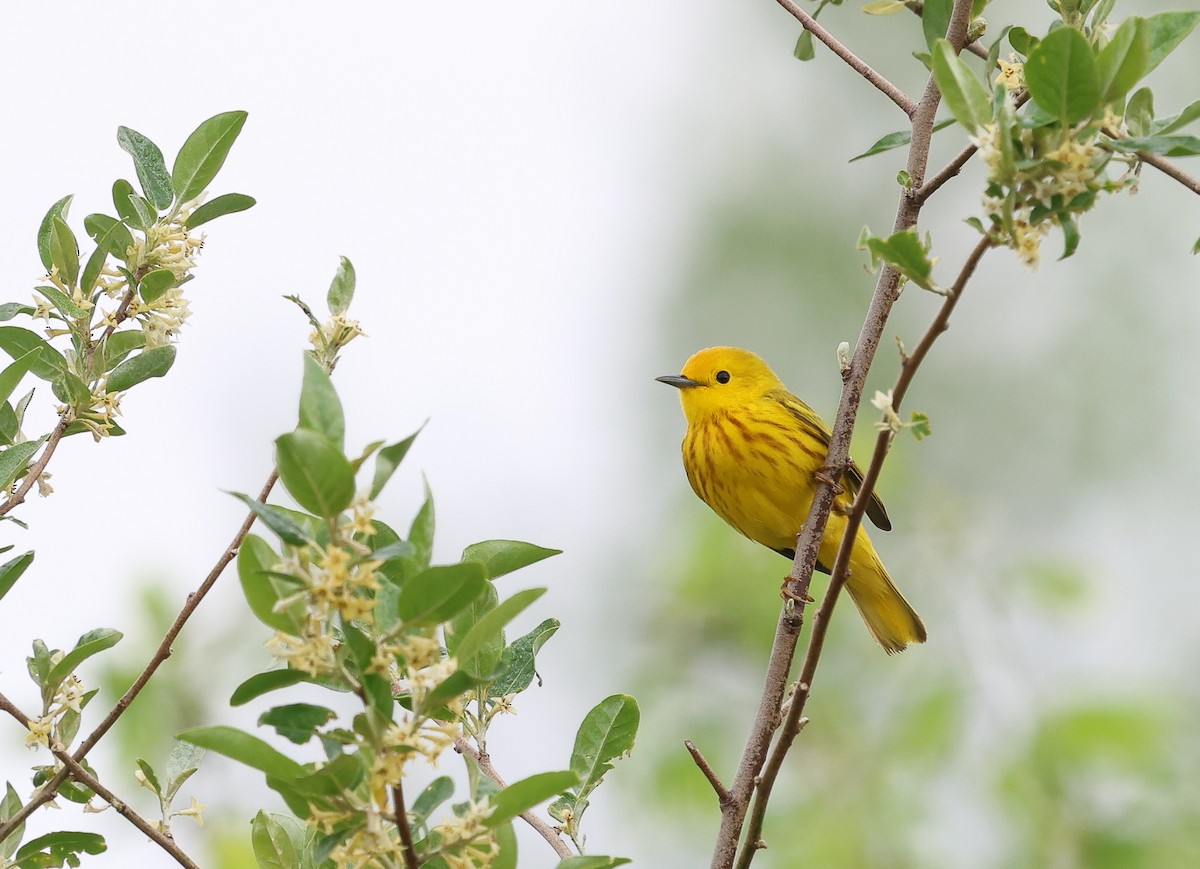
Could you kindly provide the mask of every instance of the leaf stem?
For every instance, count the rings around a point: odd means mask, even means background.
[[[831,33],[819,24],[814,17],[804,10],[793,0],[776,0],[782,7],[797,19],[806,30],[823,43],[849,66],[861,75],[897,105],[911,119],[916,111],[916,104],[897,87],[834,37]]]

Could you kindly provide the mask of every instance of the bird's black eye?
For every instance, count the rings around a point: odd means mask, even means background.
[[[725,370],[720,370],[715,376],[716,381],[721,384],[725,384],[729,382],[731,378],[731,376],[729,372]]]

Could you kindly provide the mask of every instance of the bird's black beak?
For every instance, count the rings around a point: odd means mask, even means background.
[[[675,387],[679,389],[685,389],[696,388],[703,384],[689,378],[679,375],[666,375],[655,378],[658,381]]]

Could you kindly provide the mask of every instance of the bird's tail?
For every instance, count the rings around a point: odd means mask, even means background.
[[[851,556],[851,572],[846,588],[871,633],[888,654],[902,651],[911,643],[924,643],[927,637],[925,626],[919,616],[892,581],[873,549],[865,533],[861,531]]]

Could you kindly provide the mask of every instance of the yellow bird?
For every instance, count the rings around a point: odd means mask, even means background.
[[[656,380],[678,388],[688,427],[682,445],[683,463],[694,492],[736,531],[792,559],[798,533],[811,507],[818,473],[825,463],[831,432],[818,415],[787,389],[760,356],[739,348],[717,347],[700,350],[686,362],[681,375],[664,375]],[[872,635],[890,655],[927,639],[922,620],[892,582],[863,527],[859,528],[851,556],[847,589]],[[845,515],[863,479],[861,470],[852,463],[841,484],[818,554],[817,569],[829,573],[847,525]],[[881,530],[892,527],[880,499],[873,493],[866,514]]]

